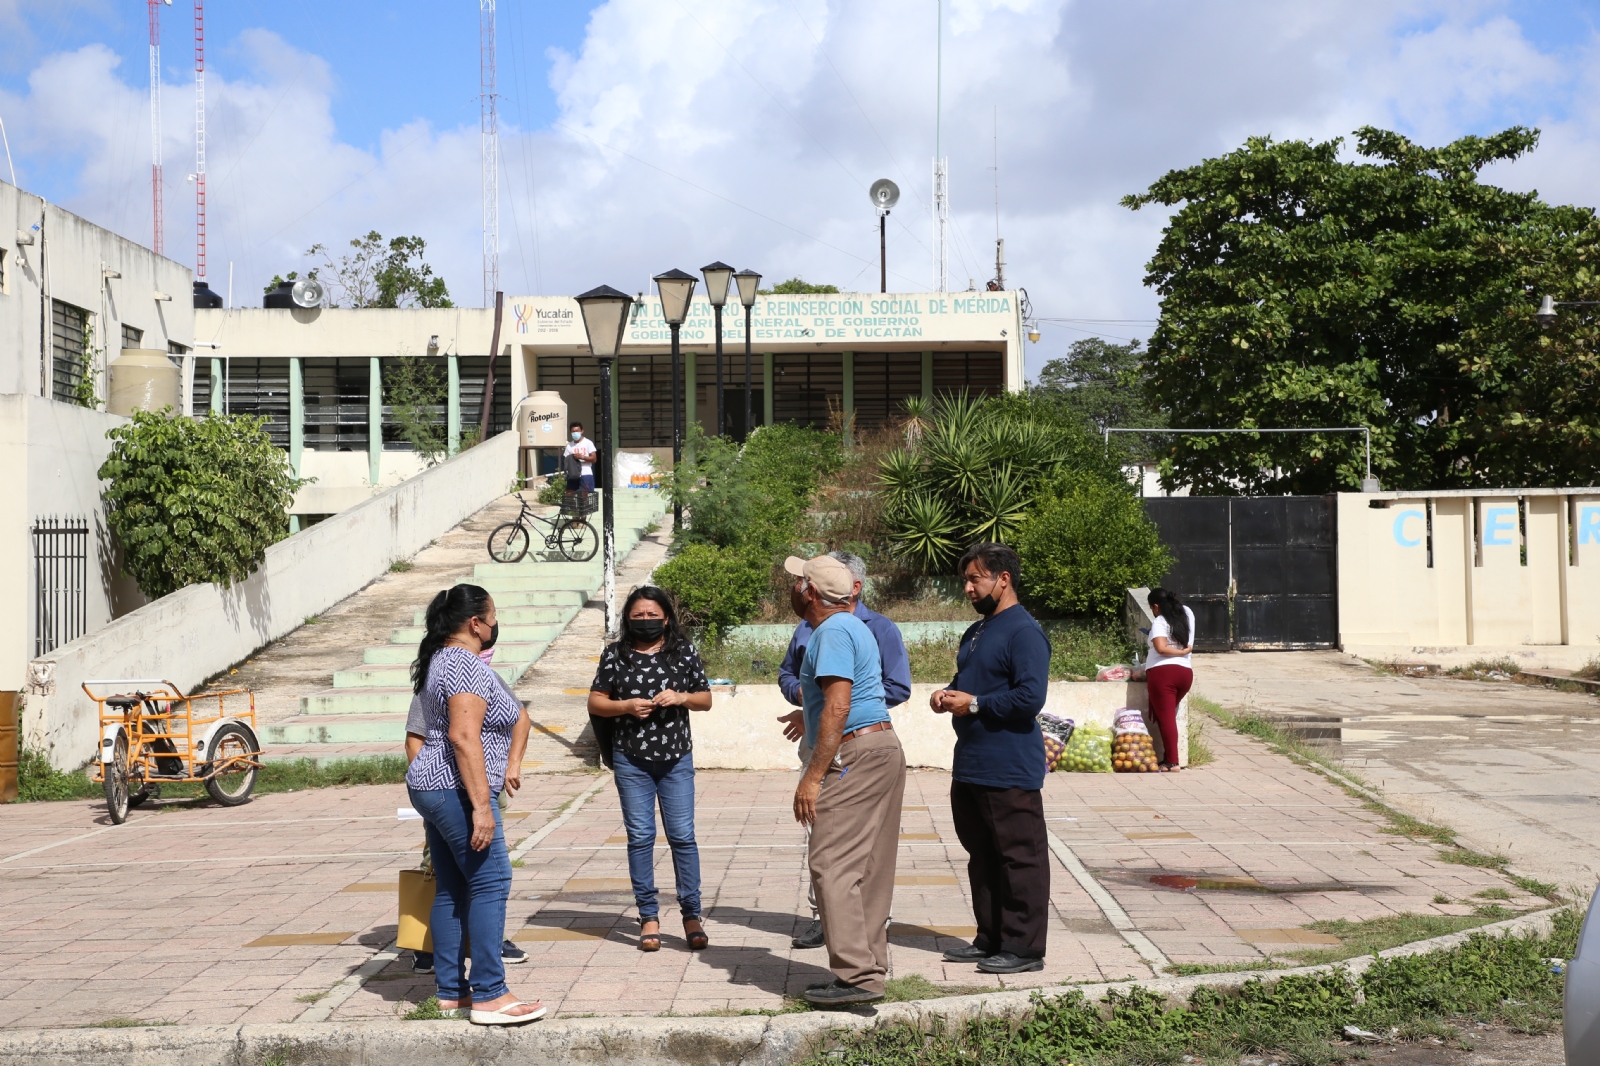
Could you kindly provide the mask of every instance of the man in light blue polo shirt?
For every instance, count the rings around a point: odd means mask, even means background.
[[[879,646],[868,627],[851,613],[853,575],[843,563],[826,555],[807,561],[790,556],[784,569],[799,579],[796,590],[813,630],[800,672],[806,743],[812,752],[794,796],[796,820],[811,827],[808,862],[834,983],[805,991],[805,998],[814,1005],[839,1008],[883,999],[889,959],[886,925],[892,905],[900,817],[907,767],[885,703]]]

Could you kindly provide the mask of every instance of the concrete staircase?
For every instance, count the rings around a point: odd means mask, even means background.
[[[406,714],[413,695],[408,674],[423,632],[424,609],[419,605],[407,625],[392,630],[387,644],[363,649],[360,662],[333,673],[331,687],[302,695],[299,714],[261,727],[267,758],[330,760],[401,754]],[[474,566],[472,576],[460,578],[485,587],[494,597],[500,629],[492,668],[514,687],[603,583],[603,560],[600,552],[589,562],[575,563],[542,548],[543,525],[537,525],[534,540],[539,547],[519,563],[504,564],[487,561]],[[619,566],[647,529],[665,514],[665,499],[656,492],[629,490],[619,494],[615,506],[616,556]],[[599,530],[599,514],[589,520]]]

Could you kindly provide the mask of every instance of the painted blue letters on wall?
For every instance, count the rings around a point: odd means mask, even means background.
[[[1397,513],[1393,523],[1393,535],[1397,544],[1402,547],[1417,547],[1423,542],[1420,534],[1410,537],[1406,536],[1405,522],[1409,519],[1425,520],[1423,512],[1414,510],[1408,510]]]
[[[1515,507],[1489,507],[1484,510],[1483,542],[1484,546],[1512,546],[1514,542],[1512,535],[1516,530]]]
[[[1579,515],[1577,526],[1577,543],[1581,545],[1589,543],[1600,544],[1600,506],[1590,505],[1581,505],[1578,509]]]

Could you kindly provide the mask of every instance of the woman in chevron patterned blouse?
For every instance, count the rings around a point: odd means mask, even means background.
[[[511,881],[511,867],[496,797],[506,785],[509,755],[519,728],[524,730],[522,708],[478,656],[498,639],[494,601],[482,587],[462,584],[437,594],[426,610],[425,631],[411,672],[415,692],[425,696],[425,740],[406,777],[411,804],[423,817],[438,886],[430,918],[438,998],[442,1009],[460,1009],[476,1025],[518,1025],[544,1017],[542,1002],[524,1003],[507,989],[500,948]],[[475,945],[469,979],[465,969],[465,944]]]
[[[630,593],[623,610],[624,635],[604,650],[587,702],[603,752],[613,768],[628,839],[629,868],[641,924],[640,951],[659,951],[661,939],[654,865],[657,802],[674,864],[676,890],[689,949],[700,950],[710,943],[702,923],[698,850],[694,830],[694,772],[688,712],[710,710],[712,698],[702,662],[694,646],[682,632],[671,596],[655,586],[643,586]]]

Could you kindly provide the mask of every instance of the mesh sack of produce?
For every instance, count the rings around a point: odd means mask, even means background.
[[[1111,738],[1105,730],[1089,725],[1078,726],[1065,748],[1054,769],[1071,772],[1109,773],[1113,771],[1111,755]]]
[[[1113,715],[1114,728],[1111,757],[1114,772],[1158,772],[1159,766],[1152,739],[1144,722],[1142,712],[1135,708],[1123,708]]]

